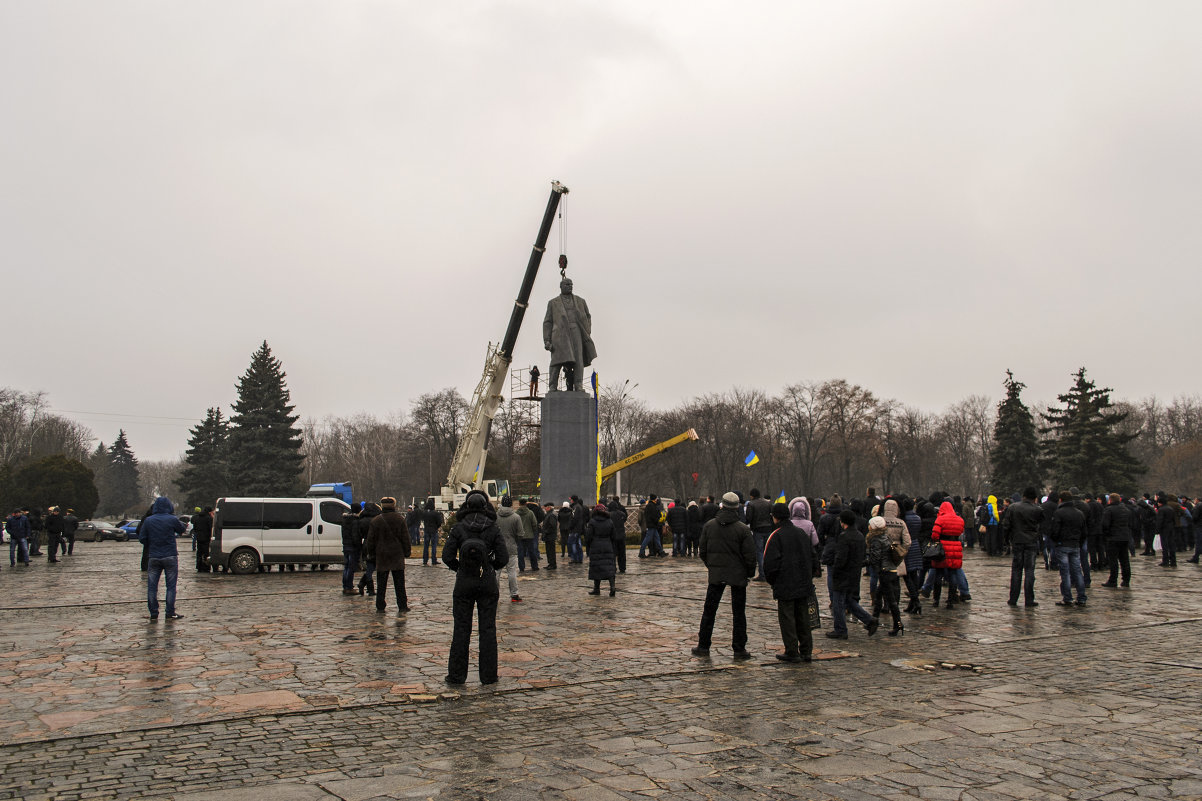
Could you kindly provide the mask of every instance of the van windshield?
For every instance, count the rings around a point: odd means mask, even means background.
[[[502,497],[510,494],[509,484],[508,480],[500,479],[496,479],[496,497]]]

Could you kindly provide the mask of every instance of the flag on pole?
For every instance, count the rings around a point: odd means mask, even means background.
[[[786,493],[782,490],[779,496],[776,500],[776,503],[787,503]]]
[[[754,465],[759,462],[759,457],[753,449],[745,459],[745,466],[749,467]]]
[[[602,471],[603,469],[600,454],[599,423],[599,377],[595,369],[591,377],[591,381],[594,397],[594,413],[595,433],[597,442],[596,451],[597,456],[596,463],[596,485],[595,496],[598,503],[601,502]]]

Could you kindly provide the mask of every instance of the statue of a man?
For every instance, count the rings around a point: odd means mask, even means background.
[[[565,277],[560,284],[561,294],[549,301],[543,324],[544,347],[551,352],[551,367],[548,379],[548,391],[558,391],[561,368],[565,375],[565,387],[567,391],[580,390],[583,377],[583,369],[591,364],[596,355],[594,344],[591,338],[591,315],[584,299],[573,294],[573,282]]]

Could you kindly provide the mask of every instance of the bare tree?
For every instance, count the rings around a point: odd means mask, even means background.
[[[878,403],[872,392],[857,385],[849,384],[844,378],[824,382],[820,390],[822,401],[828,410],[833,454],[839,468],[839,478],[844,492],[851,492],[854,486],[853,478],[865,451],[868,436],[874,429]]]
[[[812,493],[815,489],[819,462],[827,453],[827,445],[832,433],[829,423],[830,414],[821,385],[813,382],[804,382],[785,387],[782,396],[773,403],[774,417],[781,438],[792,450],[801,490]]]

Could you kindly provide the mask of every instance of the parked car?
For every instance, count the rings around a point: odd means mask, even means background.
[[[140,519],[124,520],[116,526],[127,534],[126,538],[130,540],[136,539],[136,532],[137,528],[140,523]]]
[[[102,521],[86,520],[81,521],[77,530],[76,538],[82,541],[98,542],[106,540],[123,541],[128,539],[127,534],[111,524]]]

